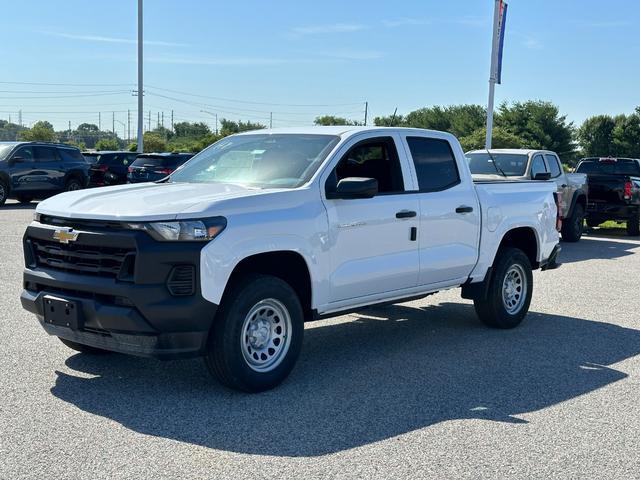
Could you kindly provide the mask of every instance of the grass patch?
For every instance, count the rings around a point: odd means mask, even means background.
[[[626,222],[620,223],[613,221],[607,221],[598,226],[601,228],[612,229],[626,229]]]

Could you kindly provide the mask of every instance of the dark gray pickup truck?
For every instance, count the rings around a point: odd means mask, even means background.
[[[627,158],[587,158],[580,160],[575,172],[587,174],[589,193],[586,218],[587,224],[591,227],[597,226],[605,221],[612,220],[620,222],[626,221],[628,234],[634,236],[640,235],[640,160]]]

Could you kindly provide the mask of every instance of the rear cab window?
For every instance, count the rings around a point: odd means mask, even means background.
[[[422,192],[433,192],[445,190],[454,186],[460,183],[460,177],[454,154],[448,141],[443,139],[430,138],[424,137],[406,137],[406,139],[415,168],[418,181],[419,190]]]
[[[630,159],[607,159],[592,159],[582,160],[576,170],[577,173],[592,174],[600,174],[629,175],[640,176],[640,163],[638,160]]]

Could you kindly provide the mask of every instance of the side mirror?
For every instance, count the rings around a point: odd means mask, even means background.
[[[10,159],[9,160],[9,164],[12,165],[16,163],[21,163],[25,161],[25,160],[23,157],[19,156],[15,156]]]
[[[551,177],[551,173],[549,172],[539,172],[534,175],[532,179],[534,180],[538,180],[545,181],[550,179]]]
[[[378,192],[378,181],[372,178],[352,177],[348,177],[339,181],[334,192],[327,192],[327,198],[334,199],[350,199],[373,198]]]

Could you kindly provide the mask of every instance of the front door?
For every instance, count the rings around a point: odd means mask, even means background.
[[[333,189],[341,179],[352,177],[376,178],[380,191],[374,198],[356,199],[324,199],[329,221],[330,266],[330,302],[357,303],[355,299],[384,294],[392,297],[394,291],[400,291],[416,286],[419,268],[418,248],[415,238],[419,206],[417,196],[406,193],[405,186],[411,182],[406,157],[398,154],[397,142],[400,138],[391,136],[359,138],[347,145],[343,154],[324,184],[326,189]]]

